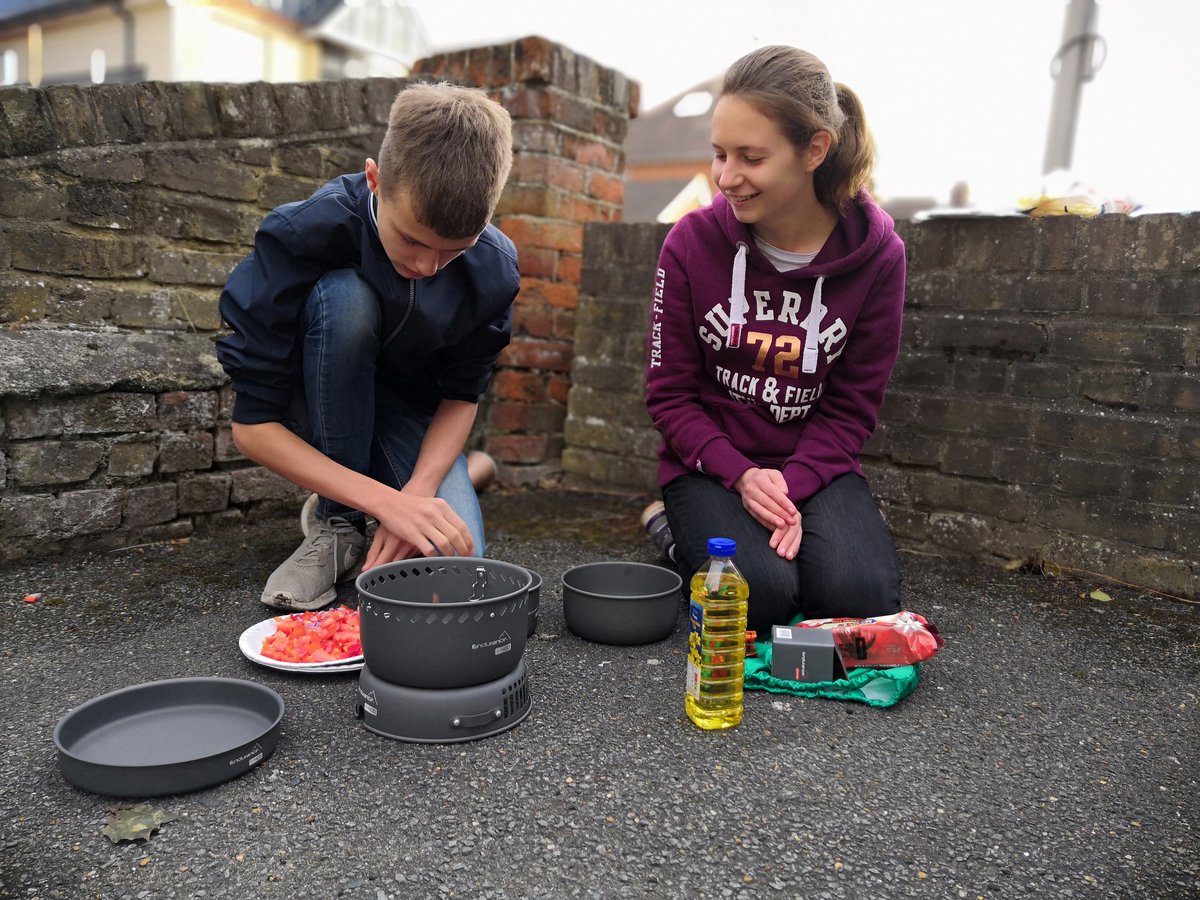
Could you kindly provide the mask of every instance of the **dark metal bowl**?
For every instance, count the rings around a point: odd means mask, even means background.
[[[361,573],[356,581],[360,602],[360,629],[365,663],[376,677],[397,685],[420,688],[457,688],[493,681],[513,671],[522,658],[528,634],[528,592],[531,574],[521,567],[489,559],[469,557],[432,557],[388,563]]]
[[[563,608],[567,626],[571,632],[590,641],[616,645],[644,644],[664,640],[673,631],[681,604],[682,578],[675,572],[660,566],[629,562],[606,561],[579,565],[568,570],[561,575]]]
[[[69,783],[89,792],[122,797],[148,797],[182,793],[208,787],[246,773],[274,751],[284,712],[284,701],[270,688],[245,680],[221,678],[181,678],[149,682],[117,690],[92,699],[62,716],[53,732],[61,772]]]

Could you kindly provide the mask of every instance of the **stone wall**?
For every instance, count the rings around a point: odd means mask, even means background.
[[[995,559],[1037,558],[1189,597],[1200,596],[1200,344],[1200,215],[1160,215],[1140,217],[936,220],[899,226],[910,258],[902,352],[865,463],[889,524],[900,543],[911,549]],[[586,229],[584,282],[563,465],[570,478],[652,489],[657,438],[642,407],[644,342],[655,263],[666,226],[614,225]]]
[[[230,520],[296,514],[298,491],[240,456],[229,437],[231,398],[211,345],[221,330],[216,298],[228,273],[248,250],[261,217],[278,204],[302,198],[333,175],[360,170],[366,156],[376,156],[391,102],[405,79],[372,79],[298,84],[152,83],[0,89],[0,561],[28,554],[107,548],[186,535]],[[444,77],[483,87],[514,116],[515,166],[496,220],[518,245],[524,284],[515,311],[515,337],[486,401],[487,446],[510,481],[533,481],[558,468],[582,259],[582,222],[619,218],[625,125],[637,102],[635,84],[564,47],[533,37],[500,46],[474,49],[419,62],[421,77]]]

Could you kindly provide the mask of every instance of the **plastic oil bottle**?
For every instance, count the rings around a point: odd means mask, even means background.
[[[690,624],[685,709],[690,720],[704,730],[731,728],[741,723],[743,708],[743,678],[749,585],[733,562],[737,542],[731,539],[717,537],[708,540],[709,561],[693,575],[690,584]]]

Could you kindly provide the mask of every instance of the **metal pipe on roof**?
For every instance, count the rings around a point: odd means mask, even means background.
[[[130,72],[136,67],[135,38],[135,20],[133,15],[124,5],[124,0],[109,0],[117,16],[123,21],[123,67],[126,72]]]
[[[1103,38],[1095,32],[1097,9],[1096,0],[1070,0],[1065,13],[1062,42],[1051,63],[1051,75],[1055,82],[1043,167],[1043,175],[1059,169],[1066,170],[1070,168],[1079,113],[1083,83],[1092,79],[1099,67],[1093,60],[1096,45],[1104,46]]]

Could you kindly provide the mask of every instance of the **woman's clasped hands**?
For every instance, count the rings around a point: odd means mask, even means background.
[[[790,560],[795,558],[802,538],[801,514],[789,497],[786,481],[779,470],[766,468],[749,468],[741,475],[735,485],[745,508],[755,519],[772,532],[768,545],[781,557]]]

